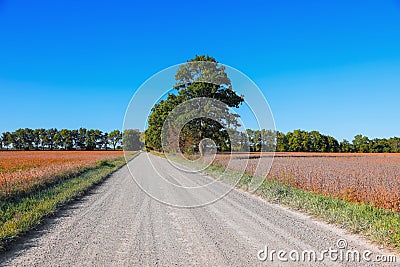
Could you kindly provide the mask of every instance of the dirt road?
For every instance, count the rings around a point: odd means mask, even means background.
[[[276,253],[273,260],[259,261],[266,253],[260,253],[267,245],[269,254],[273,250],[298,251],[301,255],[303,250],[314,250],[318,253],[329,248],[337,249],[337,240],[343,239],[347,240],[349,249],[356,249],[360,251],[372,250],[372,258],[380,252],[373,246],[361,239],[330,225],[319,222],[309,216],[298,213],[278,205],[269,203],[255,196],[236,189],[212,204],[196,208],[179,208],[164,204],[150,197],[140,189],[131,176],[126,166],[115,173],[87,196],[69,207],[65,208],[54,218],[47,220],[43,226],[29,234],[20,241],[8,252],[0,257],[1,265],[58,266],[111,266],[259,266],[286,266],[304,265],[309,266],[352,265],[347,262],[326,260],[319,262],[307,262],[279,261]],[[208,202],[212,197],[227,191],[228,186],[202,175],[178,170],[172,166],[164,159],[143,153],[129,163],[133,175],[148,192],[153,192],[156,197],[174,205],[185,204]],[[199,191],[188,191],[184,188],[172,189],[172,183],[181,185],[210,184]],[[169,183],[160,183],[156,177],[166,176]],[[153,165],[149,162],[148,157],[152,159]],[[367,265],[363,262],[356,265]],[[290,258],[288,254],[282,258]]]

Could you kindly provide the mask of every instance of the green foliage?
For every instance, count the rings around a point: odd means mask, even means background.
[[[354,147],[353,146],[350,142],[345,139],[340,143],[340,151],[346,153],[350,153],[354,151]]]
[[[380,139],[376,138],[371,140],[368,137],[360,135],[356,135],[353,141],[344,140],[340,143],[334,138],[328,135],[324,135],[317,131],[313,131],[309,132],[301,130],[296,130],[285,134],[279,131],[255,130],[247,129],[248,143],[251,152],[261,152],[262,144],[266,145],[264,151],[271,151],[276,143],[276,152],[337,152],[350,153],[354,152],[363,153],[400,153],[400,138],[394,137],[387,139],[384,138]],[[236,151],[240,151],[240,149],[235,149]]]
[[[114,130],[108,134],[108,140],[113,147],[113,150],[116,150],[116,147],[121,143],[122,139],[122,133],[118,130]]]
[[[330,136],[323,135],[317,131],[313,131],[309,132],[300,130],[296,130],[292,132],[288,132],[287,134],[277,131],[265,130],[254,130],[248,129],[247,134],[249,139],[250,151],[255,152],[273,151],[275,147],[278,152],[340,152],[340,145],[337,140]]]
[[[348,153],[352,152],[367,153],[369,152],[374,153],[383,153],[381,152],[390,153],[400,153],[400,138],[394,137],[389,139],[377,139],[369,140],[369,138],[361,135],[356,135],[351,143],[349,141],[345,140],[339,143],[335,138],[322,134],[317,131],[313,131],[309,132],[300,130],[296,130],[293,132],[288,132],[286,135],[279,132],[277,134],[277,151],[282,152],[341,152]]]
[[[354,138],[353,142],[353,146],[356,152],[359,152],[364,153],[364,152],[368,153],[370,150],[370,141],[368,137],[361,135],[356,135]]]
[[[162,150],[161,137],[162,129],[164,122],[171,111],[177,106],[183,102],[183,96],[177,96],[173,94],[168,94],[167,100],[163,100],[158,103],[154,105],[148,118],[148,122],[149,126],[145,132],[145,139],[146,147],[153,150],[160,151]]]

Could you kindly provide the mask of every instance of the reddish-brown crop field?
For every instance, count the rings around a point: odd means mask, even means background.
[[[15,193],[27,192],[34,187],[51,182],[63,175],[69,175],[77,173],[84,169],[95,165],[101,160],[105,160],[112,159],[123,156],[123,152],[119,151],[0,151],[0,198],[11,195]]]
[[[266,178],[271,180],[275,180],[298,188],[355,202],[364,203],[370,203],[378,207],[385,208],[400,212],[400,154],[377,154],[311,153],[276,153],[271,170]],[[241,170],[245,169],[247,174],[254,174],[259,157],[271,157],[271,154],[266,153],[262,154],[252,153],[248,161],[247,167],[243,166],[246,162],[246,155],[234,155],[233,161],[230,165],[232,169]],[[228,167],[229,155],[218,155],[215,161],[224,167]]]

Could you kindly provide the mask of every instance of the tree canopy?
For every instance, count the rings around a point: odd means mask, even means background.
[[[148,119],[148,127],[145,133],[145,137],[146,147],[153,150],[162,151],[162,134],[165,139],[179,134],[179,149],[184,152],[190,154],[195,152],[199,152],[201,140],[208,138],[213,140],[220,151],[230,149],[231,145],[228,134],[227,129],[239,126],[237,119],[237,115],[230,112],[228,108],[239,107],[244,100],[243,96],[238,95],[233,89],[231,82],[225,71],[225,67],[219,64],[214,58],[205,55],[193,58],[179,68],[175,76],[176,83],[174,87],[176,90],[176,94],[170,93],[166,99],[154,105]],[[172,111],[183,104],[196,99],[201,99],[196,103],[191,106],[181,110],[176,122],[185,118],[192,117],[188,122],[174,130],[173,122],[169,127],[168,131],[163,132],[163,127],[165,122]],[[206,109],[218,112],[212,119],[204,114]],[[215,103],[225,103],[216,107]],[[208,100],[210,99],[215,100],[215,102]],[[199,114],[203,115],[195,117]]]

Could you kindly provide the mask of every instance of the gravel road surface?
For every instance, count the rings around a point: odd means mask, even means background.
[[[346,239],[349,249],[356,249],[362,252],[366,250],[372,251],[372,258],[381,253],[377,247],[336,227],[318,221],[309,216],[288,209],[279,205],[269,203],[251,194],[234,189],[227,195],[211,204],[195,208],[178,208],[173,205],[189,205],[207,202],[230,190],[228,186],[203,175],[187,172],[174,168],[167,160],[143,153],[129,163],[130,169],[136,180],[147,192],[151,192],[155,197],[170,204],[168,205],[152,198],[139,188],[126,166],[115,173],[86,196],[61,210],[54,218],[47,219],[43,225],[18,241],[9,251],[0,256],[0,265],[11,266],[199,266],[345,266],[354,264],[326,259],[320,262],[307,262],[279,261],[276,253],[273,260],[260,261],[257,257],[263,257],[266,253],[258,253],[267,246],[269,255],[272,250],[298,251],[301,256],[303,250],[313,250],[318,253],[329,248],[337,249],[337,240]],[[174,185],[193,186],[188,190]],[[353,265],[366,266],[366,262],[361,262]],[[197,189],[194,185],[206,185]],[[297,257],[294,251],[291,257]],[[287,253],[283,258],[290,258]]]

